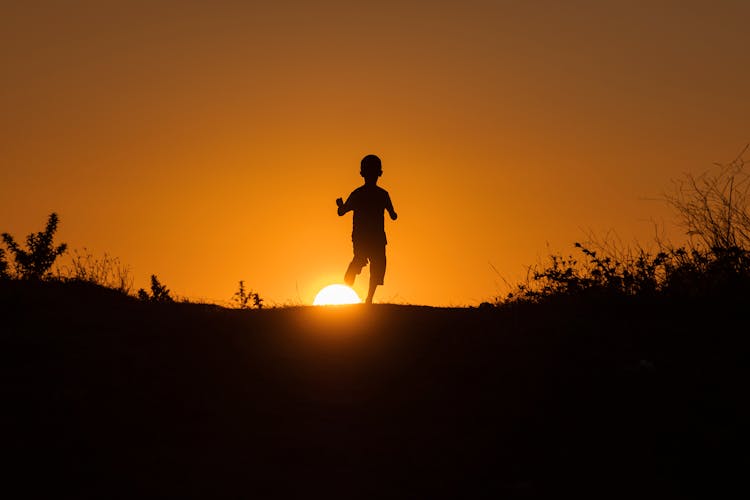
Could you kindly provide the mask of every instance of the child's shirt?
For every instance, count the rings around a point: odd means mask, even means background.
[[[387,242],[384,227],[384,210],[393,211],[393,206],[388,192],[377,185],[369,185],[365,184],[352,192],[344,204],[353,210],[353,225],[352,240],[361,242],[376,243],[385,245]]]

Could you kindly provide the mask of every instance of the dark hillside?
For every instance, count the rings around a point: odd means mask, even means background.
[[[4,498],[24,496],[115,498],[172,497],[220,498],[315,497],[473,497],[482,492],[510,498],[556,497],[565,493],[594,498],[718,498],[742,485],[746,474],[748,350],[747,297],[705,299],[565,301],[511,308],[445,309],[390,305],[238,311],[203,305],[145,303],[102,288],[83,284],[0,281],[0,383]]]

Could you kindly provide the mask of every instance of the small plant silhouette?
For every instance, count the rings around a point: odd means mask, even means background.
[[[240,280],[238,285],[238,289],[232,297],[233,302],[236,304],[238,309],[263,309],[263,300],[259,295],[259,294],[251,290],[245,289],[244,281]]]
[[[139,299],[145,301],[167,303],[174,302],[174,299],[170,295],[170,293],[166,286],[160,283],[156,275],[151,275],[151,282],[150,293],[143,289],[139,289],[137,293]]]
[[[17,275],[24,279],[43,279],[48,273],[56,258],[64,253],[68,246],[64,243],[54,247],[53,240],[59,221],[58,215],[53,212],[48,218],[45,230],[41,232],[29,234],[26,239],[27,251],[21,248],[10,234],[2,232],[2,238],[14,258]]]

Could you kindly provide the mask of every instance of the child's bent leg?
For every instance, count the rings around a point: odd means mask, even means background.
[[[356,275],[360,274],[361,270],[367,263],[367,259],[359,256],[355,255],[353,259],[349,265],[345,274],[344,281],[348,286],[352,286],[354,282]]]

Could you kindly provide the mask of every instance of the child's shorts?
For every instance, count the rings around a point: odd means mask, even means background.
[[[353,279],[354,275],[358,275],[364,266],[370,263],[370,284],[383,285],[386,266],[386,262],[385,243],[378,243],[358,242],[353,242],[354,257],[347,272],[347,276]]]

